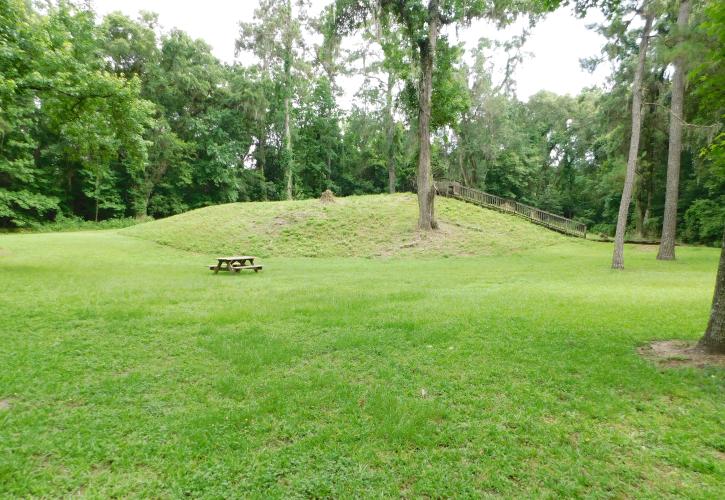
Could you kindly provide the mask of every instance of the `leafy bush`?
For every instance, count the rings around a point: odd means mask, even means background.
[[[12,191],[4,189],[0,187],[0,227],[30,227],[36,221],[45,217],[51,217],[59,212],[58,199],[33,192],[26,190]]]
[[[705,199],[696,200],[685,213],[684,220],[684,229],[683,238],[686,242],[695,243],[702,243],[711,245],[715,245],[720,243],[725,225],[725,195],[717,201]]]
[[[602,223],[600,224],[596,224],[588,228],[588,232],[592,234],[606,235],[610,237],[614,235],[616,228],[616,224],[610,224]]]
[[[131,226],[151,220],[151,218],[142,219],[133,217],[109,219],[101,221],[90,221],[75,217],[63,217],[59,216],[54,222],[35,224],[28,226],[25,230],[32,232],[62,232],[77,231],[96,230],[119,229]]]

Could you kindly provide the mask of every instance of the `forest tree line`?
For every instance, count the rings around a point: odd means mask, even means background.
[[[338,12],[333,5],[314,18],[306,1],[261,0],[253,22],[240,24],[237,51],[253,55],[253,64],[223,64],[206,43],[176,29],[161,30],[157,15],[142,12],[137,19],[116,12],[99,19],[87,5],[62,1],[37,8],[22,0],[1,0],[0,5],[0,228],[25,227],[69,217],[97,220],[126,217],[164,217],[206,205],[242,201],[317,197],[327,188],[339,195],[415,190],[419,148],[413,69],[408,55],[400,52],[400,32],[373,15],[357,33],[361,42],[350,50],[332,33]],[[614,234],[631,137],[631,91],[643,27],[628,2],[599,2],[607,15],[599,30],[608,40],[603,52],[584,65],[611,64],[613,69],[606,89],[587,89],[572,97],[542,91],[523,102],[515,96],[514,68],[521,62],[525,34],[503,43],[483,38],[470,54],[443,36],[436,49],[436,65],[433,71],[430,162],[433,174],[585,222],[596,232]],[[679,2],[660,2],[654,10],[642,80],[641,132],[628,233],[636,238],[659,238],[665,206],[674,60],[686,60],[677,236],[686,242],[719,244],[725,222],[725,140],[722,129],[725,80],[722,63],[725,44],[725,7],[721,1],[692,2],[686,30],[677,28]],[[349,110],[340,107],[341,79],[357,73],[362,83]],[[598,2],[580,2],[580,11]],[[505,68],[494,66],[503,53]]]

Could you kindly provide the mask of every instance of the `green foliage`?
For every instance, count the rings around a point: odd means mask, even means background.
[[[8,190],[0,187],[0,222],[3,222],[3,226],[25,227],[40,219],[55,215],[58,211],[58,200],[54,198],[35,193],[25,190]]]
[[[149,222],[149,218],[138,218],[134,217],[120,218],[116,218],[99,221],[91,221],[76,217],[66,217],[60,214],[53,222],[39,223],[30,223],[27,227],[17,230],[10,230],[10,232],[35,232],[43,233],[62,232],[81,231],[121,229],[142,223]]]
[[[698,200],[692,203],[685,213],[685,230],[684,239],[689,242],[696,242],[708,244],[715,246],[720,242],[722,235],[723,227],[725,227],[725,196],[721,196],[718,200]]]
[[[318,20],[308,17],[306,1],[264,0],[253,22],[241,25],[237,49],[255,53],[255,65],[222,65],[207,44],[179,30],[161,31],[156,15],[143,14],[136,20],[115,12],[99,20],[87,6],[62,1],[42,9],[22,0],[0,2],[0,227],[25,227],[64,216],[97,219],[152,216],[158,218],[217,203],[286,199],[288,172],[292,173],[292,196],[317,198],[328,187],[338,195],[387,192],[389,168],[393,171],[397,190],[415,190],[419,145],[418,121],[421,54],[425,54],[429,13],[427,1],[338,0]],[[595,5],[604,9],[607,23],[596,28],[608,39],[601,56],[587,61],[588,68],[609,59],[615,65],[608,90],[586,90],[573,97],[542,92],[521,103],[515,96],[514,73],[527,32],[500,43],[484,38],[468,56],[442,32],[437,42],[433,74],[431,160],[433,173],[605,228],[616,220],[629,135],[630,87],[639,31],[629,20],[638,2],[574,2],[581,13]],[[689,31],[682,34],[675,32],[675,2],[656,2],[657,21],[644,84],[646,104],[630,234],[656,239],[663,210],[671,75],[668,68],[674,56],[685,53],[690,73],[685,105],[685,130],[680,197],[680,234],[691,243],[708,243],[719,220],[711,208],[725,189],[722,88],[723,2],[694,2]],[[481,16],[502,25],[527,14],[532,22],[559,2],[521,1],[438,0],[441,24],[460,27]],[[338,107],[338,76],[359,73],[364,82],[348,112]],[[346,54],[340,36],[360,31],[365,47]],[[289,109],[290,139],[286,138],[285,111]],[[321,44],[313,44],[319,31],[326,35]],[[501,57],[507,62],[499,69],[492,64]],[[693,207],[689,229],[685,215]],[[672,43],[680,35],[686,43]]]
[[[693,92],[700,100],[703,108],[709,108],[717,118],[722,118],[725,111],[725,71],[722,62],[725,57],[725,5],[721,2],[714,0],[703,1],[701,10],[696,11],[696,14],[700,14],[699,23],[695,26],[693,39],[689,48],[688,56],[695,56],[690,63],[690,80],[694,87]]]
[[[40,16],[29,10],[25,3],[12,1],[2,3],[2,47],[0,95],[4,141],[0,156],[0,189],[4,193],[0,221],[3,225],[24,226],[35,220],[54,216],[65,203],[64,196],[55,196],[60,179],[77,179],[80,184],[77,191],[81,196],[94,201],[96,218],[100,209],[111,209],[107,212],[113,216],[123,209],[111,164],[118,161],[128,173],[141,169],[146,161],[146,144],[142,137],[150,114],[150,103],[139,99],[139,80],[120,78],[105,71],[103,58],[98,49],[100,38],[91,12],[64,2],[49,7],[46,15]]]
[[[299,166],[296,172],[297,185],[296,192],[299,196],[304,198],[317,196],[328,188],[333,188],[336,192],[340,192],[333,183],[332,178],[333,165],[339,162],[339,153],[341,138],[340,123],[340,114],[335,101],[330,82],[326,77],[320,77],[312,85],[311,93],[304,102],[297,116],[297,138],[294,144],[296,161]]]

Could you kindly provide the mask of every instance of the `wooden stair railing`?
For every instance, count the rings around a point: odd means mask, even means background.
[[[509,199],[503,198],[478,190],[466,187],[455,181],[439,180],[434,183],[438,195],[456,198],[485,207],[520,216],[534,223],[565,234],[586,238],[587,228],[585,224],[520,203]]]

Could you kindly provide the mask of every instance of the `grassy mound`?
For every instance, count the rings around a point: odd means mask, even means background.
[[[430,234],[424,234],[416,230],[417,204],[415,196],[410,194],[357,196],[336,199],[335,203],[322,203],[318,200],[236,203],[203,208],[172,217],[124,229],[125,234],[185,250],[207,253],[249,253],[261,256],[310,257],[424,255],[438,256],[453,255],[494,255],[554,244],[568,238],[511,216],[484,209],[455,200],[440,198],[436,201],[440,230]]]

